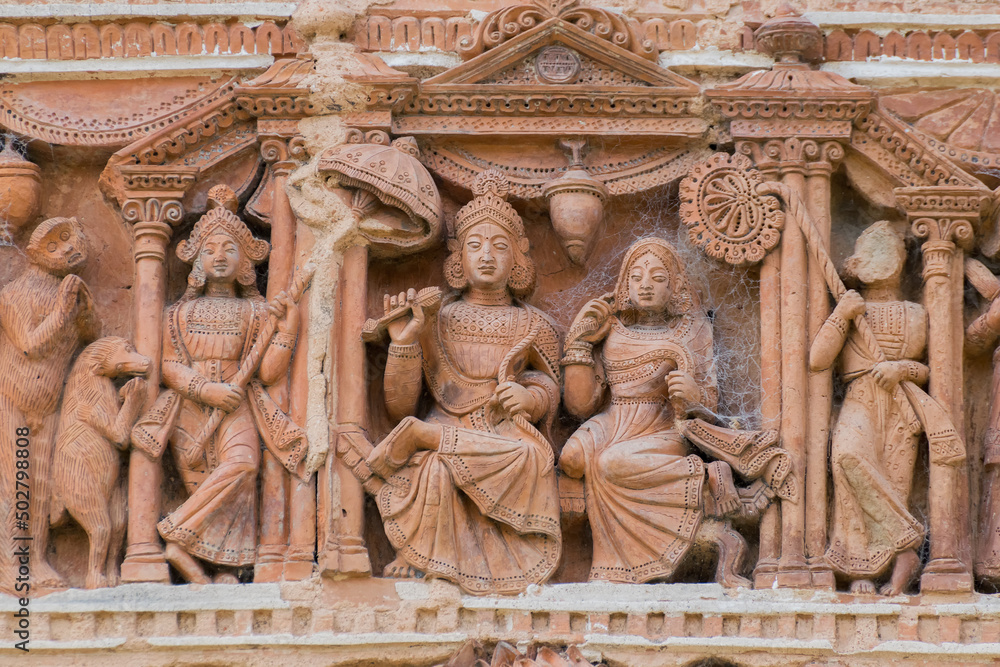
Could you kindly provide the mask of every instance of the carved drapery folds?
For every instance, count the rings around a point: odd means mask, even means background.
[[[530,584],[586,578],[585,547],[595,547],[590,578],[633,582],[667,580],[689,565],[688,549],[701,541],[721,551],[718,581],[742,587],[743,538],[760,526],[752,586],[832,589],[850,579],[852,593],[904,591],[917,571],[922,593],[972,590],[971,471],[979,465],[966,437],[1000,442],[995,429],[980,433],[982,400],[972,405],[962,342],[990,332],[964,329],[966,254],[996,258],[1000,243],[994,205],[997,99],[989,90],[876,92],[814,64],[836,47],[811,21],[782,13],[758,27],[754,48],[775,58],[775,66],[722,82],[690,80],[657,64],[660,19],[580,5],[579,0],[539,0],[437,23],[438,15],[384,6],[368,17],[367,53],[351,54],[335,85],[309,57],[283,57],[257,76],[168,77],[154,96],[151,83],[121,84],[149,106],[113,123],[104,101],[70,118],[38,81],[0,86],[0,122],[31,137],[83,152],[115,150],[99,182],[131,236],[135,279],[127,289],[132,341],[115,342],[117,353],[151,359],[146,380],[119,395],[114,426],[140,409],[152,420],[178,417],[156,413],[172,323],[163,319],[168,292],[177,294],[190,344],[209,328],[210,345],[250,334],[242,309],[273,306],[298,322],[272,339],[281,358],[254,395],[228,394],[245,429],[241,443],[261,457],[239,481],[259,510],[234,562],[211,556],[258,583],[369,575],[391,557],[366,546],[379,518],[399,556],[383,571],[388,577],[428,572],[476,594],[521,592]],[[194,311],[217,308],[197,273],[168,276],[175,230],[186,229],[210,207],[272,245],[266,267],[242,266],[244,294],[203,320]],[[167,512],[183,505],[182,491],[164,493],[160,460],[138,445],[129,452],[128,548],[121,573],[125,582],[168,582],[162,533],[190,557],[203,558]],[[45,170],[3,152],[0,162],[0,214],[11,228],[4,247],[37,215]],[[752,406],[739,416],[722,413],[714,374],[737,354],[751,367]],[[376,46],[403,40],[417,59],[423,46],[446,42],[462,56],[455,67],[387,66]],[[504,544],[504,566],[471,562],[460,538],[440,551],[420,541],[443,526]],[[321,285],[295,306],[296,275],[316,247],[328,263]],[[306,428],[293,467],[266,427],[284,420]],[[842,183],[865,199],[854,219],[831,209],[831,190]],[[922,300],[910,294],[918,274],[905,255],[904,230],[920,244]],[[240,355],[195,360],[221,385]],[[740,301],[738,322],[698,301],[699,293]],[[208,411],[199,376],[169,388]],[[318,222],[291,209],[301,186],[326,218]],[[211,43],[224,53],[241,27],[211,28]],[[173,565],[196,582],[209,577],[175,551]],[[929,484],[912,471],[927,441]],[[90,96],[109,90],[108,80],[79,82]],[[365,490],[376,496],[380,517],[366,516]],[[260,25],[270,50],[287,36]],[[898,453],[904,475],[874,459]],[[87,585],[115,578],[90,565]],[[744,347],[721,347],[727,325]],[[667,244],[678,216],[689,232]],[[979,326],[1000,328],[1000,307]],[[316,145],[344,129],[343,144]],[[886,218],[854,233],[870,213]],[[206,481],[184,480],[193,497]],[[377,31],[407,25],[387,41]],[[556,569],[563,538],[568,566]],[[930,560],[916,562],[926,536]],[[684,27],[675,43],[695,43]],[[850,254],[841,271],[830,258]],[[856,50],[870,38],[851,35]]]

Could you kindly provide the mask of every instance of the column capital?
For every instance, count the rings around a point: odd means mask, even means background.
[[[809,175],[830,175],[845,153],[844,143],[837,139],[820,139],[809,137],[788,136],[783,138],[765,137],[744,138],[736,141],[736,151],[751,158],[758,169],[763,172],[776,172],[780,174],[797,172]]]
[[[925,240],[925,249],[939,251],[945,247],[937,242],[954,244],[966,250],[970,249],[974,241],[975,232],[982,216],[989,211],[991,199],[989,191],[958,186],[926,186],[893,189],[897,204],[906,214],[914,235]]]
[[[304,138],[298,135],[259,134],[261,158],[270,165],[276,175],[286,175],[299,166],[307,157]]]
[[[182,200],[188,190],[194,183],[200,169],[196,167],[173,165],[126,165],[119,167],[124,183],[124,200],[122,204],[122,215],[125,221],[133,224],[141,222],[160,222],[179,225],[184,215]]]

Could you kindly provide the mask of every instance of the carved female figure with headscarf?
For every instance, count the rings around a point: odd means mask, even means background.
[[[397,551],[397,559],[385,569],[389,577],[420,573],[453,581],[474,594],[522,592],[530,584],[544,582],[558,565],[561,543],[553,448],[545,434],[558,408],[558,337],[544,314],[520,300],[534,288],[535,277],[521,218],[505,198],[510,187],[502,173],[488,169],[474,183],[475,198],[459,212],[450,230],[445,278],[454,291],[442,299],[436,312],[425,312],[414,290],[384,299],[390,344],[385,372],[385,397],[389,415],[399,425],[374,449],[360,441],[356,450],[367,455],[362,480],[375,495],[388,538]],[[429,411],[417,418],[418,403],[425,385],[434,402]]]
[[[166,557],[190,582],[206,583],[208,579],[199,559],[222,567],[215,582],[236,583],[236,576],[228,569],[254,565],[257,548],[257,488],[262,442],[289,471],[296,471],[305,451],[305,436],[263,389],[284,377],[297,339],[298,315],[294,301],[282,291],[269,305],[258,292],[254,267],[268,257],[268,243],[253,237],[249,229],[235,214],[237,199],[228,186],[217,186],[209,192],[210,210],[197,222],[188,240],[179,243],[176,254],[192,266],[185,294],[164,313],[162,380],[165,387],[152,407],[132,431],[133,445],[157,458],[168,442],[189,497],[157,525],[167,544]],[[264,352],[257,373],[245,389],[233,383],[270,315],[277,318],[277,331]],[[225,410],[226,416],[212,434],[204,432],[212,410]]]
[[[590,579],[637,583],[669,578],[693,544],[704,512],[703,489],[707,464],[691,450],[676,420],[699,415],[708,417],[718,404],[711,324],[685,274],[672,245],[659,238],[645,238],[632,245],[624,257],[615,291],[587,303],[572,323],[566,342],[564,404],[573,415],[589,419],[572,435],[561,452],[559,466],[570,477],[584,477],[594,548]],[[735,571],[746,547],[741,538],[729,528],[719,536],[731,562],[719,564],[723,583],[749,585]],[[738,510],[740,502],[728,467],[719,467],[717,497],[723,514]]]

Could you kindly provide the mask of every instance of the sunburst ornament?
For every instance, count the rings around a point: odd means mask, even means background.
[[[758,262],[778,244],[784,223],[784,214],[775,196],[757,194],[757,187],[763,180],[747,156],[717,153],[706,161],[694,167],[689,175],[682,180],[680,187],[680,217],[689,230],[689,239],[709,256],[736,266],[743,266]]]

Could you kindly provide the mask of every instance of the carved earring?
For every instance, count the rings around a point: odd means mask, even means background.
[[[467,279],[464,273],[462,266],[460,254],[456,252],[452,252],[446,260],[444,272],[446,281],[451,288],[458,290],[463,290],[468,284]]]

